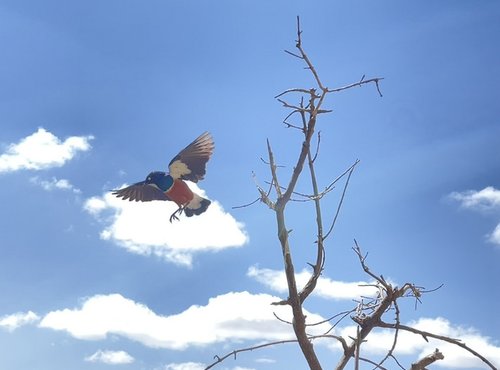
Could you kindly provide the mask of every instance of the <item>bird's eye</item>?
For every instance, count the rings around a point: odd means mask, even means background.
[[[147,181],[151,181],[151,177],[149,177],[148,176]]]

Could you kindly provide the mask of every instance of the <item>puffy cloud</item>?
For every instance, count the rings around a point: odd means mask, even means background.
[[[495,244],[500,245],[500,224],[498,224],[495,228],[493,232],[489,235],[489,241]]]
[[[431,354],[437,347],[443,353],[445,358],[435,363],[438,366],[455,369],[460,368],[484,368],[484,363],[464,349],[452,344],[427,337],[428,342],[419,335],[400,330],[398,334],[398,340],[394,355],[410,355],[415,360]],[[469,347],[479,352],[495,365],[500,366],[500,346],[489,338],[481,335],[476,329],[454,325],[444,318],[421,318],[416,321],[410,322],[406,325],[420,330],[435,334],[452,338],[458,338]],[[366,352],[372,355],[385,355],[392,345],[394,338],[394,330],[375,330],[368,336],[366,341],[361,348],[362,352]],[[356,326],[347,326],[336,332],[345,338],[356,335]]]
[[[99,350],[92,355],[85,358],[85,361],[92,362],[97,362],[114,365],[121,364],[129,364],[134,362],[134,358],[124,351],[105,351]]]
[[[7,149],[4,153],[0,155],[0,173],[5,172],[11,172],[23,169],[36,170],[40,170],[55,167],[60,167],[73,158],[78,151],[88,151],[91,147],[89,142],[94,138],[91,136],[72,136],[63,141],[51,133],[40,127],[38,131],[22,139],[17,143],[8,145]]]
[[[227,213],[217,201],[213,201],[206,212],[199,216],[188,217],[181,216],[181,221],[169,223],[169,217],[177,208],[176,203],[163,201],[143,202],[133,202],[125,201],[114,196],[109,192],[100,197],[94,197],[87,199],[83,208],[105,226],[100,235],[102,239],[111,241],[131,252],[143,255],[156,255],[181,265],[191,266],[193,253],[201,251],[211,251],[244,245],[248,240],[243,224],[235,220],[231,214]],[[193,190],[202,196],[207,197],[202,190],[192,183],[187,183]]]
[[[108,337],[121,336],[150,347],[180,350],[195,346],[204,346],[216,343],[275,341],[294,338],[293,331],[289,325],[276,319],[275,314],[284,320],[291,321],[291,309],[287,306],[270,306],[280,298],[265,294],[253,294],[246,292],[232,292],[212,298],[204,306],[194,305],[177,314],[166,316],[155,313],[145,305],[126,298],[118,294],[98,295],[86,299],[79,308],[58,310],[48,313],[40,322],[39,327],[68,332],[74,338],[85,340],[101,340]],[[407,356],[413,361],[430,354],[438,347],[446,358],[435,365],[450,368],[482,368],[483,363],[465,350],[455,345],[427,337],[428,342],[418,335],[399,329],[397,345],[394,354],[398,356]],[[452,338],[458,338],[469,347],[479,352],[496,366],[500,366],[500,346],[490,338],[482,335],[475,329],[452,324],[448,319],[439,318],[422,318],[405,324],[417,329],[431,333]],[[361,349],[363,353],[372,358],[385,355],[392,345],[394,338],[394,330],[384,329],[375,329],[367,338]],[[199,363],[187,362],[167,364],[164,370],[197,370],[205,367]],[[347,340],[356,335],[356,326],[350,325],[336,328],[329,333],[341,336]],[[127,358],[126,356],[106,355],[109,351],[98,351],[86,360],[103,362],[107,359]],[[323,339],[314,341],[318,345],[327,346],[336,351],[341,350],[338,340]],[[327,323],[315,326],[310,326],[308,330],[310,335],[324,334],[330,327]],[[308,323],[322,322],[322,317],[304,310]],[[265,358],[256,362],[272,362]]]
[[[318,296],[329,299],[342,300],[347,300],[358,299],[362,296],[373,296],[378,293],[378,289],[371,283],[359,281],[360,282],[349,282],[335,281],[325,277],[321,276],[318,280],[316,287],[313,293]],[[254,278],[261,283],[273,290],[285,294],[288,290],[285,273],[281,270],[261,269],[256,266],[251,266],[247,272],[247,276]],[[305,269],[295,275],[298,287],[304,287],[311,275],[311,272]]]
[[[179,314],[164,316],[157,314],[144,305],[117,294],[105,295],[97,295],[87,299],[80,308],[59,310],[48,313],[40,322],[40,327],[69,332],[75,338],[86,340],[99,340],[111,335],[122,336],[141,343],[149,347],[179,350],[194,346],[201,346],[228,341],[256,340],[278,340],[294,338],[291,326],[276,319],[273,312],[285,320],[291,320],[291,311],[288,306],[271,306],[270,304],[281,299],[265,294],[251,294],[247,292],[232,292],[209,299],[205,306],[194,305]],[[327,323],[311,327],[311,334],[322,333],[330,327]],[[305,311],[308,322],[315,323],[323,320],[321,316]]]
[[[54,177],[50,180],[43,180],[38,177],[32,177],[30,180],[32,183],[40,186],[47,191],[51,191],[55,189],[71,191],[76,194],[80,194],[81,190],[75,187],[66,179],[58,179]]]
[[[20,312],[0,317],[0,327],[4,328],[11,332],[21,326],[33,323],[39,320],[41,318],[37,314],[31,311],[26,312]]]
[[[475,210],[484,211],[489,211],[491,210],[500,209],[500,190],[490,186],[479,191],[471,190],[460,192],[454,192],[449,195],[450,198],[459,201],[462,207]],[[495,244],[500,245],[500,222],[493,231],[493,232],[488,235],[487,240]]]
[[[449,195],[450,198],[459,201],[464,208],[469,208],[474,209],[485,210],[495,208],[500,208],[500,190],[496,189],[490,186],[479,191],[471,190],[466,191],[462,192],[454,192]]]

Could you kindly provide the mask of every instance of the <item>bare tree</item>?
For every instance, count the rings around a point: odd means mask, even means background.
[[[380,292],[375,296],[361,299],[353,309],[333,316],[330,320],[340,317],[327,332],[321,335],[312,336],[307,333],[308,326],[303,308],[304,302],[314,290],[325,265],[325,243],[332,234],[348,187],[350,178],[359,161],[357,160],[321,191],[316,176],[315,162],[319,152],[321,138],[319,133],[315,135],[317,122],[320,116],[332,111],[323,107],[328,95],[368,84],[374,85],[379,96],[383,97],[379,85],[382,78],[365,79],[364,75],[359,81],[345,86],[331,89],[324,85],[316,69],[303,48],[301,27],[297,16],[297,36],[295,52],[284,50],[290,55],[302,61],[313,77],[315,87],[307,88],[292,88],[284,91],[275,97],[289,112],[283,121],[287,128],[295,129],[304,136],[290,179],[286,185],[281,182],[271,143],[267,141],[268,164],[271,178],[266,189],[256,184],[260,196],[252,204],[260,200],[275,213],[278,239],[281,247],[283,262],[288,288],[288,298],[272,304],[291,306],[293,317],[292,326],[296,339],[273,342],[235,350],[223,356],[215,356],[215,361],[205,369],[209,369],[228,358],[239,353],[285,343],[297,342],[310,369],[321,370],[322,366],[312,343],[317,338],[328,338],[338,341],[343,349],[335,369],[344,369],[349,362],[354,361],[354,368],[358,369],[361,361],[371,364],[376,368],[385,369],[384,364],[389,359],[395,362],[400,368],[406,369],[394,355],[400,331],[406,331],[420,336],[425,340],[432,338],[459,346],[483,361],[491,370],[496,368],[483,356],[459,340],[434,334],[400,324],[400,311],[398,302],[401,298],[410,297],[418,301],[427,290],[412,283],[406,283],[399,287],[392,286],[383,276],[372,272],[367,263],[366,257],[355,239],[353,249],[364,272],[376,282],[372,285]],[[309,279],[305,286],[299,290],[297,285],[286,215],[287,206],[293,197],[313,202],[316,222],[315,239],[316,256]],[[393,341],[385,356],[377,361],[362,356],[362,346],[368,336],[376,328],[392,329],[394,333]],[[324,197],[331,192],[340,180],[344,181],[342,193],[332,220],[327,223],[323,219],[321,203]],[[346,338],[330,334],[331,330],[342,320],[349,317],[357,324],[356,337]],[[422,369],[436,361],[444,359],[444,355],[437,349],[432,353],[410,365],[412,370]],[[309,194],[296,191],[297,184],[301,176],[308,176],[311,182],[311,190]],[[394,318],[385,319],[390,313]],[[290,99],[295,99],[296,103],[292,103]]]

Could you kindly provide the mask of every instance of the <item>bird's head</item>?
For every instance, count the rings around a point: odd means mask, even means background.
[[[171,176],[166,174],[165,172],[155,171],[156,172],[152,172],[146,177],[145,184],[152,184],[156,186],[163,191],[167,191],[172,187],[174,182],[172,177]]]
[[[160,171],[156,171],[149,173],[145,181],[146,184],[157,184],[165,177],[165,173]]]

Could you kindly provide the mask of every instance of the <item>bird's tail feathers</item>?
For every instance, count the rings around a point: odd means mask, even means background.
[[[191,217],[194,215],[199,215],[205,212],[208,208],[211,203],[211,201],[207,199],[201,197],[194,193],[194,197],[192,201],[184,208],[184,212],[187,217]]]

